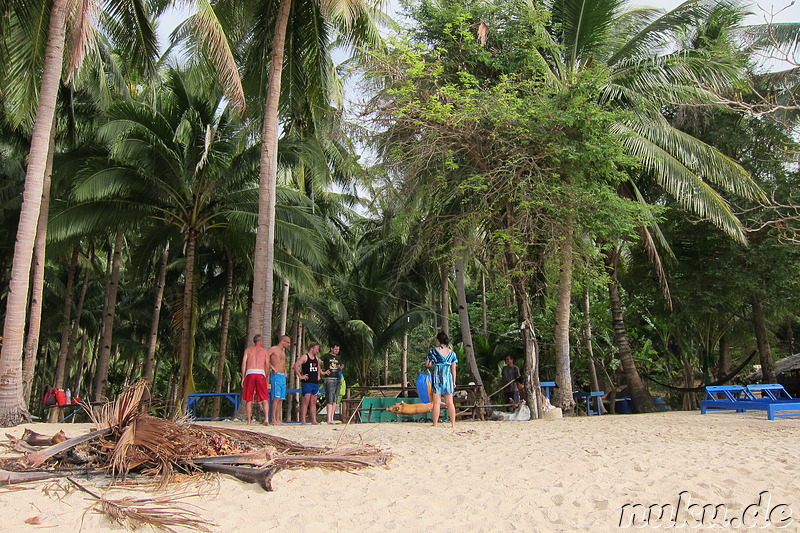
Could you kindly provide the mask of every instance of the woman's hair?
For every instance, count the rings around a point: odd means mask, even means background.
[[[448,345],[449,343],[449,339],[447,335],[444,331],[441,331],[437,334],[436,338],[439,343],[443,345]]]

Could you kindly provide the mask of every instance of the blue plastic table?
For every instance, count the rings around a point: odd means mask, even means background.
[[[557,388],[556,382],[552,381],[548,381],[546,382],[540,382],[540,386],[543,390],[544,388],[544,393],[549,402],[551,398],[552,389]]]
[[[587,416],[598,415],[602,414],[602,397],[605,393],[601,390],[596,392],[573,392],[574,396],[578,402],[582,399],[585,399],[586,403]],[[592,408],[592,398],[596,398],[597,407],[595,412]]]

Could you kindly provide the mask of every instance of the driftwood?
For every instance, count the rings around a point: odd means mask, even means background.
[[[74,469],[62,470],[24,470],[20,471],[0,470],[0,485],[9,485],[32,482],[41,481],[56,478],[72,476],[79,474],[87,475],[92,474],[105,473],[104,469],[87,469],[83,468],[78,470]]]
[[[204,471],[221,473],[230,475],[242,481],[249,483],[258,483],[265,491],[272,492],[272,477],[286,467],[277,465],[266,468],[255,468],[251,467],[222,464],[208,463],[198,463],[199,468]]]
[[[38,466],[45,462],[46,460],[63,451],[65,451],[82,443],[86,442],[108,435],[112,432],[111,428],[106,428],[91,432],[85,435],[67,440],[30,454],[25,459],[30,466]]]
[[[43,435],[26,428],[21,438],[22,441],[32,446],[51,446],[68,440],[68,438],[62,429],[61,431],[52,436]]]

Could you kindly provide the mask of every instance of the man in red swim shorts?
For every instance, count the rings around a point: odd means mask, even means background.
[[[265,414],[264,425],[268,425],[269,415],[269,396],[267,386],[267,377],[269,370],[269,360],[268,351],[263,347],[264,341],[262,334],[256,334],[253,339],[254,345],[245,350],[242,364],[243,386],[243,397],[245,401],[247,421],[248,425],[252,423],[252,403],[254,395],[261,404]]]

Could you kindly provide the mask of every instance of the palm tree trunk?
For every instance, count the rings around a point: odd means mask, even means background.
[[[481,405],[489,405],[489,400],[483,385],[476,359],[472,337],[466,297],[464,270],[464,259],[460,252],[454,260],[459,322],[460,326],[465,355],[470,371],[475,382],[478,387],[478,394],[480,399]],[[484,416],[483,410],[479,410],[479,418]]]
[[[223,305],[223,313],[221,331],[220,348],[217,367],[215,392],[218,394],[222,392],[227,351],[228,337],[233,296],[234,274],[234,259],[232,255],[228,253],[228,259],[226,277],[226,287]],[[212,418],[219,418],[220,414],[220,406],[221,398],[217,396],[214,399],[212,411]]]
[[[488,337],[488,314],[487,310],[488,306],[487,300],[486,285],[486,279],[485,272],[481,271],[481,298],[482,306],[481,304],[482,318],[482,332],[484,337]]]
[[[27,410],[31,397],[31,391],[39,345],[42,313],[46,247],[47,226],[48,222],[52,167],[55,145],[55,136],[52,134],[47,157],[47,161],[34,247],[28,327],[28,333],[26,338],[23,359],[23,406]]]
[[[80,396],[80,391],[83,385],[84,373],[85,373],[84,369],[85,361],[86,361],[87,341],[85,336],[81,344],[81,348],[78,363],[76,366],[76,379],[74,391],[74,394]],[[90,391],[87,391],[86,398],[91,398]]]
[[[124,235],[122,231],[118,229],[115,241],[106,301],[103,312],[102,331],[102,337],[97,357],[92,389],[92,402],[100,402],[106,400],[106,395],[108,380],[108,374],[112,344],[116,302],[120,276],[121,256]]]
[[[716,379],[719,379],[727,375],[730,371],[731,359],[730,348],[727,336],[723,334],[719,340],[719,357],[716,375]]]
[[[401,342],[401,380],[402,386],[401,397],[408,397],[407,384],[408,386],[408,333],[404,331]]]
[[[763,383],[777,383],[773,360],[772,359],[763,307],[760,297],[754,293],[751,296],[752,316],[756,339],[761,365]]]
[[[403,388],[401,394],[402,397],[408,397],[408,392],[406,388],[408,384],[408,332],[404,330],[401,343],[401,380]],[[405,312],[409,312],[409,304],[406,300],[404,304]]]
[[[592,339],[592,327],[591,322],[589,289],[587,284],[584,288],[583,298],[584,316],[583,339],[586,350],[589,372],[591,390],[599,393],[600,389],[593,352]]]
[[[570,322],[573,275],[573,263],[572,242],[573,232],[571,228],[567,232],[562,243],[560,260],[561,266],[558,287],[558,296],[555,314],[555,325],[554,340],[556,360],[555,375],[555,381],[557,385],[553,399],[553,405],[561,407],[564,414],[570,414],[574,411],[575,403],[573,392],[571,372],[570,343]]]
[[[152,384],[154,378],[155,354],[157,342],[161,308],[162,306],[169,252],[169,243],[167,242],[163,248],[162,255],[156,282],[156,291],[150,331],[148,335],[147,346],[147,352],[142,372],[142,379]]]
[[[286,331],[288,316],[288,310],[290,287],[288,280],[284,280],[282,287],[282,296],[280,314],[280,320],[279,329],[278,333],[279,337],[285,335]]]
[[[179,413],[183,412],[183,407],[190,393],[194,388],[192,368],[192,352],[190,342],[192,343],[191,334],[194,287],[193,275],[194,275],[197,238],[195,230],[191,227],[186,234],[185,246],[186,264],[184,274],[184,282],[181,332],[179,363],[179,388],[175,407]]]
[[[73,249],[73,253],[68,274],[62,321],[59,349],[57,357],[54,386],[59,389],[64,388],[66,380],[66,368],[72,313],[74,285],[78,267],[79,251],[79,245],[75,245]]]
[[[67,349],[65,373],[65,381],[69,381],[69,374],[80,330],[80,321],[82,314],[86,295],[88,290],[89,280],[91,272],[91,267],[87,266],[85,270],[83,282],[76,309],[75,318],[72,328]],[[76,397],[80,394],[78,384],[74,384],[73,393]],[[77,373],[80,374],[82,370],[83,360],[83,355],[77,368]],[[88,257],[91,258],[91,249]]]
[[[449,285],[449,268],[447,264],[443,264],[441,267],[441,294],[440,292],[441,299],[440,303],[441,307],[441,330],[449,337],[450,333],[449,328],[450,298]]]
[[[293,313],[292,335],[293,344],[291,352],[289,371],[289,382],[292,388],[299,388],[299,378],[294,369],[295,364],[300,356],[302,349],[303,327],[299,320],[298,311],[298,305],[295,301]],[[285,420],[299,420],[300,394],[292,394],[288,401],[283,403],[287,404],[285,415]]]
[[[272,318],[274,248],[276,189],[277,185],[278,109],[281,87],[286,32],[292,0],[280,0],[273,38],[267,96],[264,113],[260,162],[259,183],[259,208],[254,256],[254,280],[251,313],[248,329],[248,339],[260,332],[271,340]]]
[[[24,330],[26,321],[30,269],[45,177],[50,140],[52,136],[57,96],[62,71],[67,10],[69,3],[65,0],[54,0],[51,8],[46,49],[37,109],[32,135],[19,221],[6,303],[2,348],[0,354],[0,426],[9,427],[31,418],[23,406],[21,385]]]
[[[383,384],[388,387],[389,384],[389,351],[387,348],[384,352],[384,361]]]
[[[608,249],[604,251],[604,259],[606,270],[610,278],[608,285],[610,305],[614,335],[614,341],[623,369],[623,374],[630,392],[633,404],[637,411],[641,413],[652,412],[656,410],[652,399],[636,369],[625,326],[617,275],[616,262],[613,252]]]

